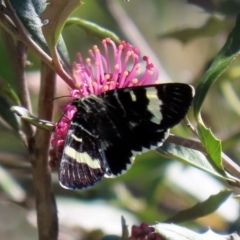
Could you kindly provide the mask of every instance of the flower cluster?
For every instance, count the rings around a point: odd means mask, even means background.
[[[84,62],[80,54],[78,54],[78,62],[74,63],[73,67],[73,71],[75,84],[75,88],[70,90],[70,95],[71,99],[80,98],[85,97],[92,94],[97,95],[109,90],[128,87],[152,84],[156,83],[159,75],[158,69],[150,62],[148,57],[144,55],[143,60],[145,63],[145,71],[141,76],[140,71],[140,60],[139,50],[123,40],[118,46],[109,38],[102,40],[102,44],[104,49],[104,53],[101,53],[98,47],[94,46],[92,50],[89,50],[90,57]],[[61,158],[63,150],[65,138],[72,118],[76,110],[71,104],[71,100],[62,107],[64,115],[55,126],[54,135],[51,142],[52,149],[50,151],[50,165],[55,165]]]
[[[131,235],[128,239],[129,240],[164,240],[164,238],[159,235],[158,234],[154,232],[154,228],[152,227],[151,227],[145,223],[143,223],[139,226],[134,225],[132,226]]]

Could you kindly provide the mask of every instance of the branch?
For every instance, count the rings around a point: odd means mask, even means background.
[[[51,173],[50,168],[48,164],[48,154],[51,132],[40,129],[37,129],[36,135],[30,141],[29,147],[30,155],[32,166],[33,182],[35,190],[36,198],[37,219],[38,227],[39,240],[57,240],[58,234],[58,226],[57,209],[54,196],[52,191],[51,184]],[[39,96],[38,117],[43,119],[50,120],[52,119],[53,109],[53,102],[49,102],[49,99],[53,99],[54,95],[55,87],[55,73],[43,62],[41,71],[42,75],[40,92]]]

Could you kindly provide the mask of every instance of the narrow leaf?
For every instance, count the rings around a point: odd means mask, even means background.
[[[210,196],[206,201],[199,203],[192,207],[185,210],[181,211],[174,216],[166,220],[165,222],[172,222],[176,223],[193,220],[207,215],[212,213],[212,212],[216,211],[223,202],[228,199],[232,192],[229,190],[224,190],[215,195]]]
[[[40,119],[37,118],[32,115],[31,114],[28,110],[22,107],[17,106],[13,106],[12,108],[11,106],[11,111],[15,113],[25,121],[26,121],[31,124],[37,127],[45,130],[52,131],[54,128],[54,123],[52,122]]]
[[[240,13],[237,18],[236,24],[234,28],[229,35],[227,40],[225,44],[218,54],[215,58],[210,67],[204,75],[200,83],[196,89],[196,94],[193,102],[193,106],[194,114],[196,118],[199,118],[199,114],[201,109],[201,107],[210,87],[229,66],[236,58],[239,54],[240,46],[239,38],[240,40]]]
[[[69,18],[66,23],[66,26],[72,25],[76,25],[80,27],[85,30],[87,34],[94,36],[100,39],[101,40],[105,38],[110,37],[115,43],[119,43],[121,42],[117,35],[110,31],[96,24],[89,21],[83,20],[79,18]]]

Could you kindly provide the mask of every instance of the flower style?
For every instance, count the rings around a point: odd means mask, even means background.
[[[61,159],[66,135],[76,109],[76,108],[70,104],[73,99],[85,97],[89,95],[97,95],[109,90],[136,86],[147,85],[156,83],[159,75],[158,69],[150,62],[148,57],[144,55],[143,59],[146,65],[144,73],[140,76],[140,59],[139,50],[123,40],[118,46],[109,38],[102,40],[104,51],[103,55],[97,46],[93,46],[93,50],[89,50],[90,58],[87,58],[85,64],[80,54],[78,54],[78,62],[73,64],[73,71],[75,84],[75,88],[70,90],[70,96],[72,100],[65,104],[62,109],[64,115],[55,126],[54,135],[51,141],[52,148],[50,151],[50,165],[54,165]],[[112,50],[113,54],[109,54],[110,50]]]

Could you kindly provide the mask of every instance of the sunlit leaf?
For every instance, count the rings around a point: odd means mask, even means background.
[[[210,163],[204,154],[199,151],[188,148],[171,143],[167,142],[165,142],[161,148],[158,148],[158,152],[163,155],[163,156],[168,158],[175,159],[185,164],[187,164],[195,167],[211,174],[222,179],[228,180],[232,180],[231,179],[230,177],[226,177],[225,173],[224,173],[212,165]]]

